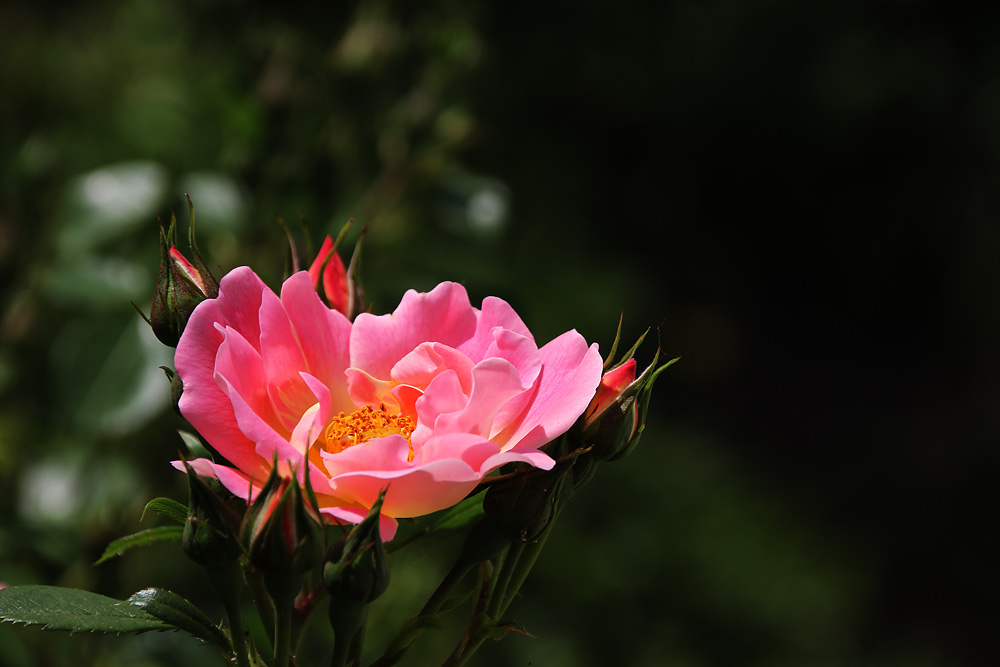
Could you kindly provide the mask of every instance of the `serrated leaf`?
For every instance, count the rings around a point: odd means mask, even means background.
[[[186,522],[189,512],[188,507],[177,501],[163,497],[158,497],[147,503],[143,510],[140,521],[143,519],[147,511],[153,511],[166,516],[182,524]]]
[[[123,601],[82,590],[40,585],[24,585],[0,589],[0,620],[31,625],[42,625],[43,629],[68,631],[72,633],[88,631],[119,634],[172,629],[172,627],[138,607]]]
[[[121,555],[126,551],[139,547],[147,546],[160,542],[180,539],[184,528],[177,526],[162,526],[148,529],[126,536],[117,539],[110,543],[102,555],[94,564],[100,564],[110,559]]]
[[[200,609],[184,598],[168,590],[153,588],[148,588],[133,594],[126,602],[142,610],[168,624],[216,646],[227,652],[231,652],[231,646],[227,635],[205,615]]]

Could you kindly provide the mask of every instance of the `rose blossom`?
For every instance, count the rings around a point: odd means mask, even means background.
[[[462,285],[445,281],[426,294],[408,291],[392,315],[360,314],[353,323],[320,301],[308,272],[295,273],[282,285],[280,299],[246,266],[223,277],[218,297],[204,301],[194,310],[177,347],[175,365],[184,387],[179,406],[183,415],[234,468],[199,459],[189,462],[200,475],[215,477],[235,495],[251,500],[266,480],[275,458],[303,472],[302,457],[308,456],[310,480],[322,511],[332,522],[359,523],[386,487],[380,527],[384,540],[393,537],[398,517],[415,517],[446,508],[460,501],[491,471],[508,462],[523,462],[547,470],[555,461],[540,448],[566,431],[586,409],[601,379],[602,361],[595,344],[589,347],[581,335],[571,330],[539,348],[525,325],[506,301],[487,296],[480,310],[472,306]]]

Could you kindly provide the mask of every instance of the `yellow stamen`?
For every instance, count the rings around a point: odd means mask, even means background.
[[[342,412],[332,419],[325,432],[325,442],[327,451],[334,453],[342,452],[348,447],[364,443],[371,439],[395,434],[402,435],[409,445],[408,461],[412,461],[414,454],[410,438],[415,426],[411,418],[400,414],[394,415],[389,413],[383,402],[377,407],[365,406],[347,415]]]

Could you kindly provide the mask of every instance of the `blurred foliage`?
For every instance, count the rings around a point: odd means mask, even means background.
[[[162,367],[172,363],[128,303],[148,309],[156,268],[156,218],[185,213],[184,192],[195,200],[202,252],[221,272],[249,263],[274,287],[284,271],[276,213],[293,223],[305,215],[316,238],[354,217],[368,227],[361,276],[376,311],[390,308],[404,290],[460,279],[476,300],[493,293],[510,300],[541,341],[574,326],[606,350],[623,309],[627,340],[656,325],[666,354],[685,356],[657,385],[653,417],[637,452],[601,472],[570,506],[511,614],[542,639],[512,638],[476,655],[480,665],[988,665],[990,616],[977,607],[1000,594],[992,569],[996,554],[978,541],[995,517],[991,471],[996,469],[1000,232],[995,183],[1000,169],[997,9],[969,13],[928,2],[772,2],[478,3],[369,0],[324,5],[226,0],[88,0],[0,5],[0,286],[0,582],[71,585],[122,598],[145,586],[162,586],[200,600],[204,575],[165,546],[92,568],[109,540],[138,529],[141,508],[154,495],[184,498],[184,478],[167,465],[180,446]],[[209,665],[215,656],[177,635],[155,633],[132,638],[72,637],[0,626],[0,665]],[[391,591],[373,606],[372,647],[421,605],[453,545],[445,541],[394,565]],[[458,626],[449,635],[423,638],[414,665],[451,647]],[[325,662],[321,623],[304,654]]]

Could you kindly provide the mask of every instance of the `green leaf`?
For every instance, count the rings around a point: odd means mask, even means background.
[[[152,528],[130,535],[119,538],[110,543],[95,565],[100,564],[123,553],[136,547],[148,546],[152,544],[166,540],[179,540],[184,529],[179,526],[164,526]]]
[[[143,519],[147,511],[154,511],[173,519],[181,524],[185,524],[189,512],[188,507],[177,501],[163,497],[159,497],[152,500],[145,506],[139,521]]]
[[[133,594],[126,602],[142,610],[168,624],[216,646],[228,653],[233,651],[227,635],[205,615],[200,609],[184,598],[168,590],[153,588],[148,588]]]
[[[43,629],[68,631],[72,633],[85,631],[121,634],[154,630],[169,630],[171,626],[132,604],[86,591],[51,586],[25,585],[0,589],[0,620],[31,625],[43,625]]]

